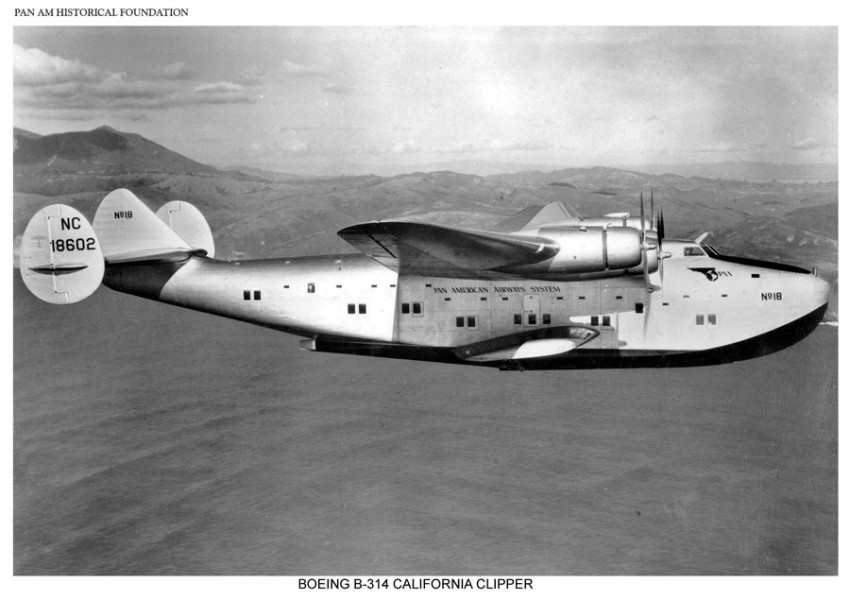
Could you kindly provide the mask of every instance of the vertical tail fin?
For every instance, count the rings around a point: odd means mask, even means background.
[[[70,206],[55,204],[41,209],[30,219],[22,239],[20,253],[20,272],[25,285],[38,298],[49,303],[62,304],[78,302],[88,297],[100,286],[104,272],[104,258],[99,240],[92,226],[80,212]]]
[[[106,196],[101,202],[96,212],[93,224],[102,245],[103,254],[107,262],[117,262],[137,260],[181,252],[189,252],[193,250],[189,244],[173,231],[130,191],[125,189],[117,189]]]
[[[177,200],[169,202],[158,209],[156,215],[195,250],[203,250],[209,258],[214,257],[215,249],[212,233],[208,224],[200,211],[193,205],[184,201]]]

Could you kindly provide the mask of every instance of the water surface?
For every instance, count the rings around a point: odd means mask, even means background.
[[[303,352],[293,336],[101,290],[86,302],[65,308],[43,305],[24,291],[16,272],[14,330],[14,570],[16,574],[514,574],[537,575],[612,574],[833,574],[837,573],[837,327],[820,327],[808,339],[778,354],[733,365],[687,369],[501,373],[490,369]]]

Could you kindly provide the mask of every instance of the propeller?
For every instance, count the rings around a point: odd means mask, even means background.
[[[657,253],[659,265],[658,266],[660,280],[663,286],[664,272],[664,258],[665,258],[662,245],[662,241],[664,236],[663,209],[659,204],[659,209],[657,217],[654,224],[657,240]],[[651,204],[654,200],[654,190],[651,190]]]
[[[648,292],[652,292],[653,289],[649,279],[648,256],[648,246],[646,240],[646,230],[644,204],[643,193],[641,189],[640,200],[640,215],[641,233],[640,237],[641,243],[643,272],[645,285]]]
[[[661,250],[661,244],[664,237],[663,207],[659,206],[659,211],[657,223],[656,228],[658,240],[659,248],[659,253]]]
[[[650,207],[651,219],[650,228],[657,231],[657,217],[654,206],[654,195],[653,190],[654,189],[650,188],[651,197],[650,202]]]

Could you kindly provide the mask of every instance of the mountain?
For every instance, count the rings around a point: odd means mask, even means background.
[[[637,190],[643,187],[666,187],[687,190],[692,189],[697,185],[686,177],[670,174],[656,175],[618,168],[604,167],[594,167],[590,168],[575,168],[559,169],[547,172],[537,170],[493,175],[487,178],[496,181],[517,185],[569,185],[578,189],[586,189],[609,195],[616,195],[617,191]]]
[[[725,253],[806,266],[814,265],[833,282],[837,276],[837,184],[779,180],[727,180],[605,167],[538,170],[482,176],[448,171],[411,172],[391,177],[371,175],[309,178],[245,167],[226,171],[203,165],[137,135],[103,127],[91,131],[43,136],[15,129],[14,230],[18,240],[32,213],[50,203],[70,204],[91,218],[104,194],[118,187],[127,187],[154,208],[174,198],[192,202],[202,211],[213,229],[219,258],[292,256],[352,251],[335,231],[358,222],[400,218],[485,230],[526,207],[561,201],[587,216],[619,212],[639,213],[641,191],[649,209],[649,192],[652,188],[656,207],[663,207],[668,238],[693,239],[704,232],[713,232],[709,242]]]
[[[43,136],[19,129],[14,130],[15,149],[13,156],[16,190],[53,195],[86,189],[106,189],[125,184],[129,176],[146,181],[154,180],[157,174],[197,174],[214,175],[222,173],[213,167],[199,163],[149,140],[138,134],[121,132],[106,125],[90,131],[53,134]]]
[[[700,177],[712,179],[760,181],[838,181],[838,165],[827,163],[799,164],[780,164],[763,162],[743,161],[726,161],[717,163],[675,164],[662,165],[654,164],[635,166],[636,170],[655,174],[672,173],[687,177]]]
[[[197,162],[170,150],[137,134],[120,132],[107,126],[103,126],[87,132],[72,132],[42,136],[18,129],[14,131],[16,146],[14,153],[14,164],[16,169],[106,173],[136,171],[157,171],[173,173],[218,173],[217,169]]]
[[[18,146],[18,140],[19,138],[30,141],[39,139],[44,136],[29,131],[18,128],[13,128],[13,134],[15,142],[14,146],[16,150]]]

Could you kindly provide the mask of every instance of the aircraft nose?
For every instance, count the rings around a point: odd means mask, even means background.
[[[799,308],[808,313],[819,309],[828,303],[830,291],[830,284],[827,280],[815,275],[803,275],[797,281],[797,289],[799,293],[797,301]]]
[[[822,278],[813,275],[811,284],[812,288],[811,297],[816,308],[826,304],[829,300],[830,286],[829,282]]]

